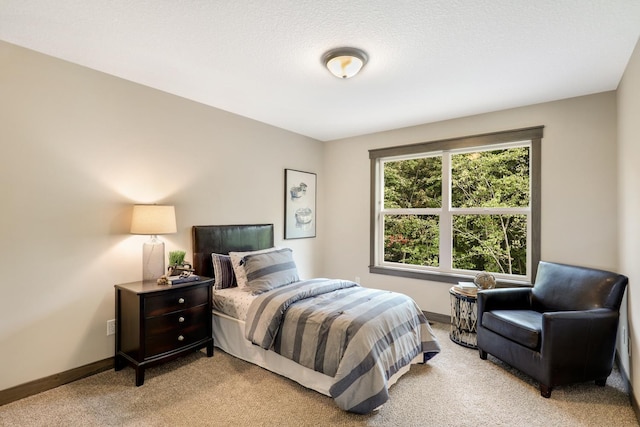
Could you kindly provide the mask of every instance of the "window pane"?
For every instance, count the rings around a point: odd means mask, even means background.
[[[452,206],[456,208],[473,207],[529,207],[529,147],[518,147],[506,149],[459,154],[452,155]]]
[[[526,215],[454,215],[453,220],[453,268],[460,269],[519,275],[526,275],[526,267],[527,219]]]
[[[384,222],[385,235],[384,240],[384,260],[388,262],[437,267],[439,263],[439,217],[435,215],[384,215]]]
[[[442,158],[438,156],[407,160],[384,162],[384,209],[403,208],[440,208],[442,197]]]

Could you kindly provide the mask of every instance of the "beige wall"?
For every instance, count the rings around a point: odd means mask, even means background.
[[[197,224],[275,223],[276,243],[282,245],[284,167],[318,173],[319,195],[324,191],[321,142],[7,44],[0,41],[0,204],[0,254],[2,270],[0,305],[0,390],[113,356],[114,336],[106,337],[106,321],[114,317],[113,284],[140,279],[143,236],[128,235],[132,203],[166,203],[175,205],[179,233],[163,237],[168,250],[181,249],[191,252],[190,226]],[[319,276],[321,261],[320,238],[285,241],[293,249],[302,277]],[[318,224],[318,236],[324,235],[322,222]]]
[[[631,354],[630,359],[622,358],[623,368],[631,379],[632,386],[637,400],[640,389],[640,369],[634,367],[633,360],[640,356],[640,294],[636,288],[640,279],[640,132],[640,43],[638,43],[628,65],[618,90],[618,100],[619,178],[619,191],[620,207],[619,211],[620,235],[619,251],[620,255],[620,271],[628,276],[630,280],[627,295],[627,303],[622,324],[626,326],[624,320],[628,319]],[[626,338],[621,337],[621,342]]]
[[[350,278],[359,277],[365,286],[401,291],[413,297],[423,310],[444,314],[450,314],[449,284],[372,274],[368,274],[369,254],[369,149],[541,125],[545,125],[542,146],[542,240],[541,259],[614,270],[618,267],[617,216],[616,96],[614,91],[600,94],[531,106],[369,135],[325,143],[325,170],[327,186],[330,190],[325,193],[325,209],[332,214],[327,222],[324,273],[329,276]]]

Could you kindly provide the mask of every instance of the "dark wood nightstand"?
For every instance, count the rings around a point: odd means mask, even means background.
[[[115,370],[120,370],[128,364],[134,367],[136,374],[136,386],[143,385],[146,368],[202,348],[207,347],[207,357],[213,356],[212,319],[212,289],[213,279],[202,277],[197,281],[170,286],[159,285],[155,282],[135,282],[115,285],[116,337]]]

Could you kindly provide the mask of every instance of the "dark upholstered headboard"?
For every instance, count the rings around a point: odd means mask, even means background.
[[[226,254],[237,251],[248,251],[266,249],[274,246],[274,237],[273,224],[254,224],[250,225],[218,225],[192,226],[193,258],[193,267],[198,275],[209,277],[213,277],[213,270],[211,253]]]

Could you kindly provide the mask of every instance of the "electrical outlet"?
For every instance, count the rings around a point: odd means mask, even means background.
[[[358,276],[355,277],[355,282],[359,284],[360,284],[360,277]]]
[[[114,319],[112,319],[107,321],[107,336],[114,335],[116,332],[116,320]]]

